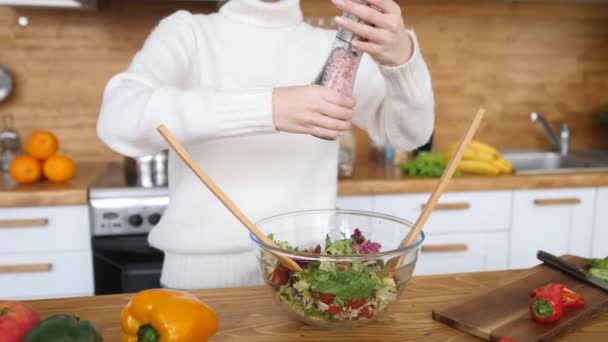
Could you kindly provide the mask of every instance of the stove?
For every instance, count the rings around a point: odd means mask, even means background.
[[[162,252],[150,246],[147,241],[147,236],[150,231],[160,220],[169,202],[169,192],[167,187],[142,187],[126,172],[126,168],[121,164],[110,164],[89,189],[89,208],[91,220],[92,243],[95,285],[95,291],[97,295],[138,292],[147,289],[161,287],[160,278],[164,256]]]
[[[160,220],[164,211],[169,203],[169,192],[167,187],[142,187],[136,184],[135,180],[126,175],[125,168],[122,164],[111,164],[92,186],[89,190],[89,203],[93,236],[139,235],[148,233]]]

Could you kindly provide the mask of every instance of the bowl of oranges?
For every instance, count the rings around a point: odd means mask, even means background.
[[[12,179],[17,183],[22,185],[31,184],[42,180],[43,178],[53,183],[63,183],[68,181],[74,176],[75,170],[75,165],[72,159],[65,155],[58,154],[59,142],[56,136],[52,133],[48,131],[36,131],[29,136],[26,141],[24,146],[26,154],[19,156],[12,160],[9,166],[9,173]]]

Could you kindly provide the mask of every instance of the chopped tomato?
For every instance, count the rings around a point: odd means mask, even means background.
[[[269,280],[271,284],[277,287],[279,287],[287,284],[289,279],[289,277],[291,272],[287,269],[284,267],[279,265],[275,269],[271,275],[270,280]]]
[[[359,316],[363,318],[371,318],[372,316],[372,309],[369,307],[371,306],[364,306],[359,312]]]
[[[324,293],[320,293],[318,294],[319,298],[319,302],[320,301],[328,305],[332,304],[335,297],[334,295]]]
[[[362,299],[350,299],[346,302],[346,306],[352,309],[357,309],[361,307],[366,304],[366,300]]]
[[[518,341],[508,338],[502,338],[497,341],[499,342],[516,342]]]
[[[342,310],[342,308],[333,304],[329,304],[328,313],[332,314],[330,315],[335,315],[341,312]]]

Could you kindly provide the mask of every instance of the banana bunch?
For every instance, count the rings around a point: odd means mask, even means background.
[[[512,163],[501,155],[497,149],[487,144],[477,141],[472,141],[467,147],[457,169],[462,172],[467,173],[472,173],[484,175],[491,175],[508,174],[512,172]],[[452,158],[458,147],[458,143],[449,144],[445,153],[445,157],[447,162]]]

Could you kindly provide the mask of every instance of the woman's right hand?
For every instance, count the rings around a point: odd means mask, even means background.
[[[273,89],[273,124],[277,130],[291,133],[308,134],[327,139],[335,139],[344,131],[350,128],[355,102],[352,98],[326,87],[315,85],[282,87]]]

